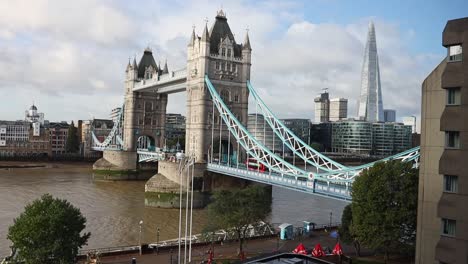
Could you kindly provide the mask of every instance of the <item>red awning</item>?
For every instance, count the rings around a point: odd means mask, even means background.
[[[305,255],[307,255],[307,251],[303,244],[301,242],[293,251],[293,253]]]
[[[316,257],[320,257],[325,256],[325,254],[320,244],[317,244],[312,251],[312,256]]]

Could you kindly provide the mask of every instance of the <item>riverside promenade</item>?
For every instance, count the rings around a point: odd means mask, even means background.
[[[301,236],[297,237],[293,240],[280,240],[276,237],[262,238],[251,240],[247,240],[244,245],[244,251],[247,259],[277,252],[291,252],[299,243],[303,243],[309,252],[317,243],[321,244],[323,248],[327,247],[333,249],[338,239],[330,237],[330,233],[322,231],[318,231],[313,233],[310,237]],[[159,255],[154,252],[140,255],[136,252],[132,254],[126,254],[101,257],[100,260],[102,264],[130,264],[133,257],[136,258],[137,264],[171,263],[171,259],[176,264],[178,249],[176,246],[172,251],[168,250],[159,251]],[[222,245],[218,243],[213,244],[214,252],[214,260],[223,260],[227,259],[234,260],[238,259],[237,254],[239,243],[235,241],[230,242],[226,242]],[[204,260],[207,260],[207,253],[211,245],[192,247],[192,263],[200,263]],[[354,254],[354,247],[342,244],[344,254]],[[182,244],[182,257],[183,259],[184,248]],[[81,261],[77,263],[83,264],[86,261]]]

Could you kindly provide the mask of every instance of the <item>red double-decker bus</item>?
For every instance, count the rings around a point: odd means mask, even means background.
[[[252,170],[260,172],[264,172],[268,170],[268,168],[264,165],[256,160],[257,159],[252,158],[248,158],[246,162],[246,167],[247,165],[248,170]]]

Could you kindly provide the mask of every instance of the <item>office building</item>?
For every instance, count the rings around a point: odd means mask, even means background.
[[[323,92],[319,96],[314,99],[315,105],[315,122],[317,123],[328,122],[329,120],[329,116],[330,112],[329,107],[330,109],[330,104],[329,95],[327,91]]]
[[[259,114],[249,114],[248,117],[247,128],[250,133],[260,142],[269,149],[277,153],[281,152],[283,148],[282,147],[282,143],[280,139],[276,136],[271,128],[268,124],[264,119],[263,115]]]
[[[28,121],[0,121],[0,158],[23,158],[46,157],[49,155],[51,150],[50,145],[49,135],[44,128],[37,127],[33,128],[32,124]]]
[[[359,99],[358,112],[358,119],[373,122],[384,121],[382,94],[381,88],[379,64],[377,50],[375,30],[373,22],[370,22],[364,56],[361,79],[361,91]]]
[[[333,121],[331,122],[347,119],[348,100],[344,98],[332,98],[331,100],[330,98],[329,115],[329,121]]]
[[[352,120],[348,121],[341,121],[332,123],[332,152],[341,153],[346,153],[364,155],[371,155],[372,151],[372,123],[363,121],[357,121]]]
[[[416,250],[416,264],[423,264],[448,263],[455,264],[468,263],[468,215],[465,207],[468,202],[468,172],[467,168],[468,154],[468,64],[463,52],[468,50],[468,17],[448,21],[442,35],[442,45],[447,48],[447,56],[427,77],[422,84],[421,149],[419,185]]]
[[[309,119],[302,119],[297,118],[293,119],[281,119],[281,120],[286,127],[290,130],[305,143],[308,144],[310,140],[310,124],[311,124]]]
[[[186,124],[186,117],[180,114],[167,113],[165,119],[165,133],[166,139],[181,139],[185,138]]]
[[[346,120],[332,123],[332,151],[339,153],[346,153],[359,155],[384,157],[404,151],[411,148],[411,127],[398,123],[391,123],[377,122],[373,123],[360,120]]]
[[[387,122],[396,122],[396,110],[392,109],[384,109],[384,120],[382,121]]]
[[[417,133],[416,128],[416,116],[407,116],[402,118],[404,119],[402,120],[405,125],[408,125],[412,127],[412,133]]]
[[[329,152],[333,151],[331,150],[332,132],[332,123],[328,122],[324,122],[326,123],[311,124],[310,138],[311,146],[313,143],[317,143],[321,145],[322,149],[317,149],[317,151]]]

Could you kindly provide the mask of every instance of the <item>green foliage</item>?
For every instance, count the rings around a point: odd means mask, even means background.
[[[168,139],[166,142],[168,149],[176,149],[177,143],[178,142],[179,142],[181,151],[182,150],[185,150],[185,137],[181,137],[183,138],[178,138]]]
[[[77,129],[75,126],[73,120],[68,130],[68,134],[66,144],[66,152],[72,153],[76,153],[79,149],[80,142],[79,141],[77,130]]]
[[[324,148],[323,144],[322,144],[318,142],[312,142],[310,143],[310,147],[311,147],[317,151],[323,151],[324,149]]]
[[[352,212],[351,205],[349,204],[344,208],[341,221],[341,225],[339,228],[340,239],[344,242],[347,243],[352,243],[354,239],[352,235],[351,234],[350,229],[352,222]]]
[[[399,161],[389,161],[385,163],[377,163],[372,167],[363,171],[360,176],[356,178],[352,188],[352,226],[351,233],[364,245],[370,248],[384,251],[386,256],[391,252],[410,253],[414,252],[415,243],[417,208],[418,184],[418,170],[413,168],[411,163],[403,163]]]
[[[45,194],[39,199],[34,201],[26,206],[24,211],[19,217],[14,220],[14,224],[9,227],[7,238],[13,242],[13,246],[18,250],[18,255],[19,259],[24,260],[26,264],[41,264],[45,263],[56,264],[74,263],[74,259],[78,253],[79,248],[86,244],[90,236],[90,233],[79,234],[84,230],[86,221],[79,209],[70,204],[68,201],[54,198],[50,194]]]
[[[271,210],[271,193],[264,187],[256,185],[252,185],[246,188],[235,190],[224,190],[213,193],[213,201],[208,207],[208,213],[211,222],[209,228],[210,230],[217,229],[232,229],[236,232],[239,243],[239,252],[242,252],[242,247],[245,236],[249,226],[266,219]]]

